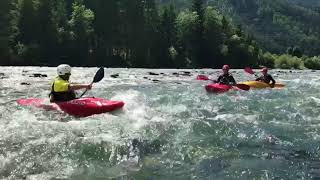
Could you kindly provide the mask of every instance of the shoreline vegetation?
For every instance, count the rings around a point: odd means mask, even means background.
[[[97,66],[133,68],[177,68],[181,69],[188,68],[210,68],[219,69],[224,64],[228,64],[236,70],[248,66],[257,68],[263,66],[282,69],[320,69],[320,56],[309,57],[297,46],[288,47],[287,51],[283,54],[277,55],[262,49],[253,34],[248,33],[242,26],[233,22],[232,18],[222,13],[213,6],[206,6],[202,0],[193,0],[189,7],[181,9],[172,4],[159,6],[155,0],[64,0],[57,1],[45,0],[3,0],[0,4],[0,40],[0,65],[26,66],[55,66],[62,63],[67,63],[73,66]]]

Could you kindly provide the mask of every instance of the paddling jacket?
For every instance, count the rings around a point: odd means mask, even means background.
[[[264,82],[268,84],[270,84],[270,82],[273,82],[271,83],[273,86],[276,82],[270,74],[268,74],[265,76],[263,75],[256,79],[256,81],[260,81]]]
[[[64,80],[60,77],[58,76],[54,81],[52,84],[51,92],[49,95],[51,103],[52,102],[67,101],[72,100],[76,98],[75,92],[69,89],[70,85],[70,84],[68,81]]]
[[[228,84],[226,85],[232,84],[236,84],[236,82],[234,78],[231,74],[227,73],[229,74],[223,74],[218,77],[218,80],[217,78],[218,83],[223,84]]]

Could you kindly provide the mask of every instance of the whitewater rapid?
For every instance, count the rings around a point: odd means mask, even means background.
[[[55,77],[55,68],[41,67],[0,67],[0,179],[26,179],[30,180],[47,179],[104,179],[108,178],[143,179],[300,179],[320,178],[319,146],[320,142],[320,84],[319,71],[304,71],[272,70],[271,74],[279,81],[288,85],[282,89],[268,89],[244,91],[233,91],[222,94],[208,94],[203,87],[209,82],[195,80],[197,75],[204,74],[216,78],[220,70],[165,70],[143,69],[105,69],[105,78],[94,86],[86,96],[125,101],[125,107],[119,111],[82,118],[77,118],[58,112],[18,106],[16,100],[20,98],[36,97],[47,98],[51,87],[50,83]],[[98,68],[73,68],[71,82],[90,83]],[[255,79],[250,75],[245,74],[243,70],[231,71],[238,82]]]

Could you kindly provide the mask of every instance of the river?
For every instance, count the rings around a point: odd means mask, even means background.
[[[222,94],[208,94],[203,87],[207,82],[194,80],[199,73],[216,77],[220,70],[165,70],[143,69],[105,69],[105,78],[93,86],[86,96],[125,101],[123,110],[82,118],[78,118],[58,112],[19,106],[15,101],[20,98],[36,97],[47,98],[51,87],[50,83],[56,75],[55,68],[41,67],[0,67],[0,179],[52,180],[57,179],[92,180],[111,179],[315,179],[320,178],[320,90],[320,71],[271,70],[275,79],[288,85],[282,89],[268,89],[244,91],[232,91]],[[91,82],[97,68],[73,68],[71,82],[87,83]],[[252,75],[245,74],[243,70],[233,70],[233,74],[238,82],[253,79]],[[39,77],[33,77],[37,73]]]

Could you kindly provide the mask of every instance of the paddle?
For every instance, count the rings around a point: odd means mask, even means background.
[[[235,84],[237,85],[233,85],[231,86],[235,86],[240,89],[243,90],[247,91],[250,90],[250,86],[249,86],[245,84]],[[208,76],[203,75],[199,75],[197,78],[197,80],[210,80],[214,82],[215,83],[219,83],[215,80],[212,80],[207,77]]]
[[[246,67],[244,70],[245,72],[249,74],[254,75],[257,77],[259,76],[255,73],[257,72],[255,72],[249,67]]]
[[[236,87],[242,90],[249,91],[250,90],[250,86],[245,84],[236,84]]]
[[[104,69],[102,66],[96,73],[91,84],[92,85],[94,83],[100,82],[104,77]],[[79,98],[80,98],[84,95],[85,95],[88,90],[87,88],[80,96]]]

